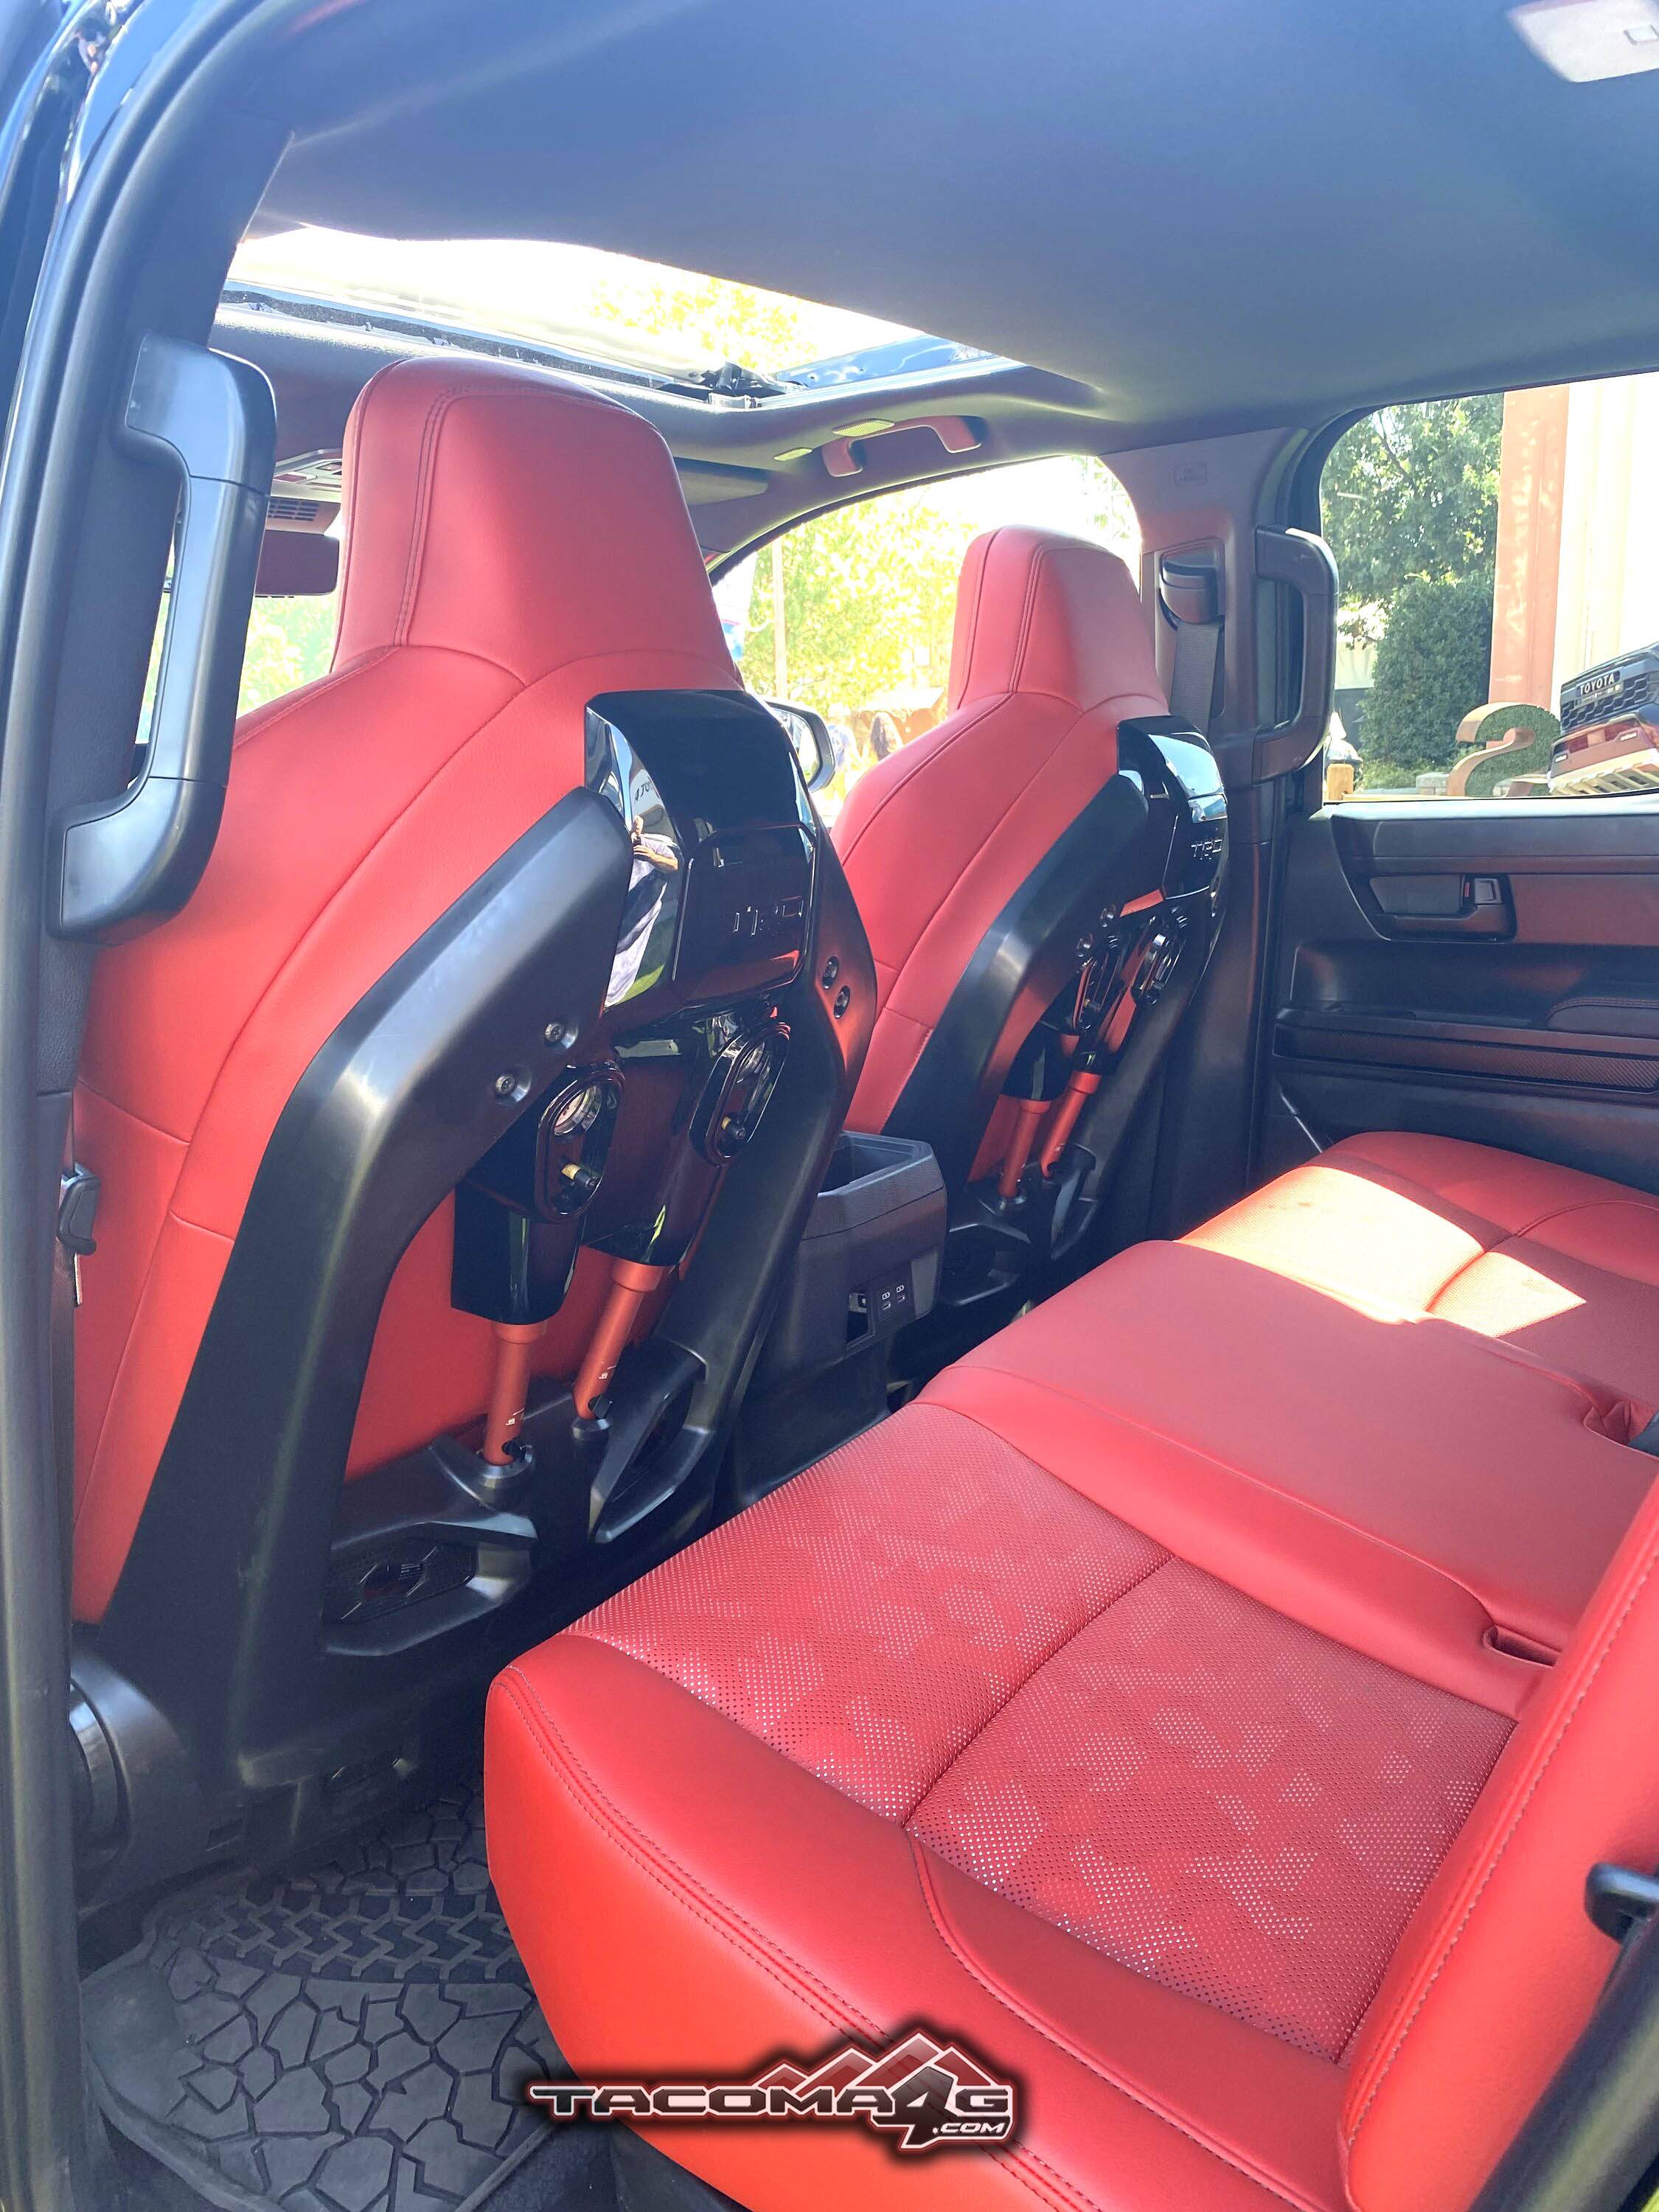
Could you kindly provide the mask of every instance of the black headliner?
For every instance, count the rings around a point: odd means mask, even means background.
[[[1659,75],[1577,87],[1559,82],[1523,46],[1491,0],[635,0],[537,16],[534,46],[521,9],[474,3],[437,94],[418,88],[380,116],[296,143],[274,182],[266,213],[396,235],[537,234],[611,247],[870,311],[990,347],[1081,380],[1098,395],[1088,410],[1136,442],[1327,417],[1378,400],[1646,368],[1659,359]],[[362,83],[369,50],[327,52],[324,23],[313,82]]]

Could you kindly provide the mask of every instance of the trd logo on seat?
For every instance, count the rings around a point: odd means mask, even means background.
[[[765,2122],[862,2122],[886,2137],[901,2154],[915,2154],[941,2147],[992,2148],[1009,2142],[1015,2126],[1015,2086],[994,2078],[956,2043],[943,2044],[926,2030],[916,2029],[873,2052],[849,2041],[816,2063],[781,2059],[745,2081],[658,2083],[538,2081],[528,2084],[526,2095],[556,2121],[578,2118]]]

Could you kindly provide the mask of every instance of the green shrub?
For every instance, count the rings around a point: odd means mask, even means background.
[[[1489,570],[1452,580],[1413,580],[1402,586],[1394,599],[1376,659],[1373,684],[1365,701],[1360,743],[1364,784],[1373,789],[1411,783],[1419,773],[1449,770],[1459,757],[1455,736],[1462,717],[1488,697],[1494,579]]]

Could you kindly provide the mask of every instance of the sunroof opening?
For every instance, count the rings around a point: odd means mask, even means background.
[[[594,359],[710,380],[728,362],[763,376],[807,386],[841,384],[993,357],[871,316],[594,248],[529,240],[388,240],[307,226],[243,241],[231,268],[230,283],[423,321],[441,327],[542,344]]]

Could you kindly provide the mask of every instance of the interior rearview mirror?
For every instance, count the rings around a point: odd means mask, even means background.
[[[804,780],[810,792],[821,789],[833,779],[838,767],[833,739],[826,720],[813,710],[793,704],[769,699],[765,703],[783,725],[790,738]]]

